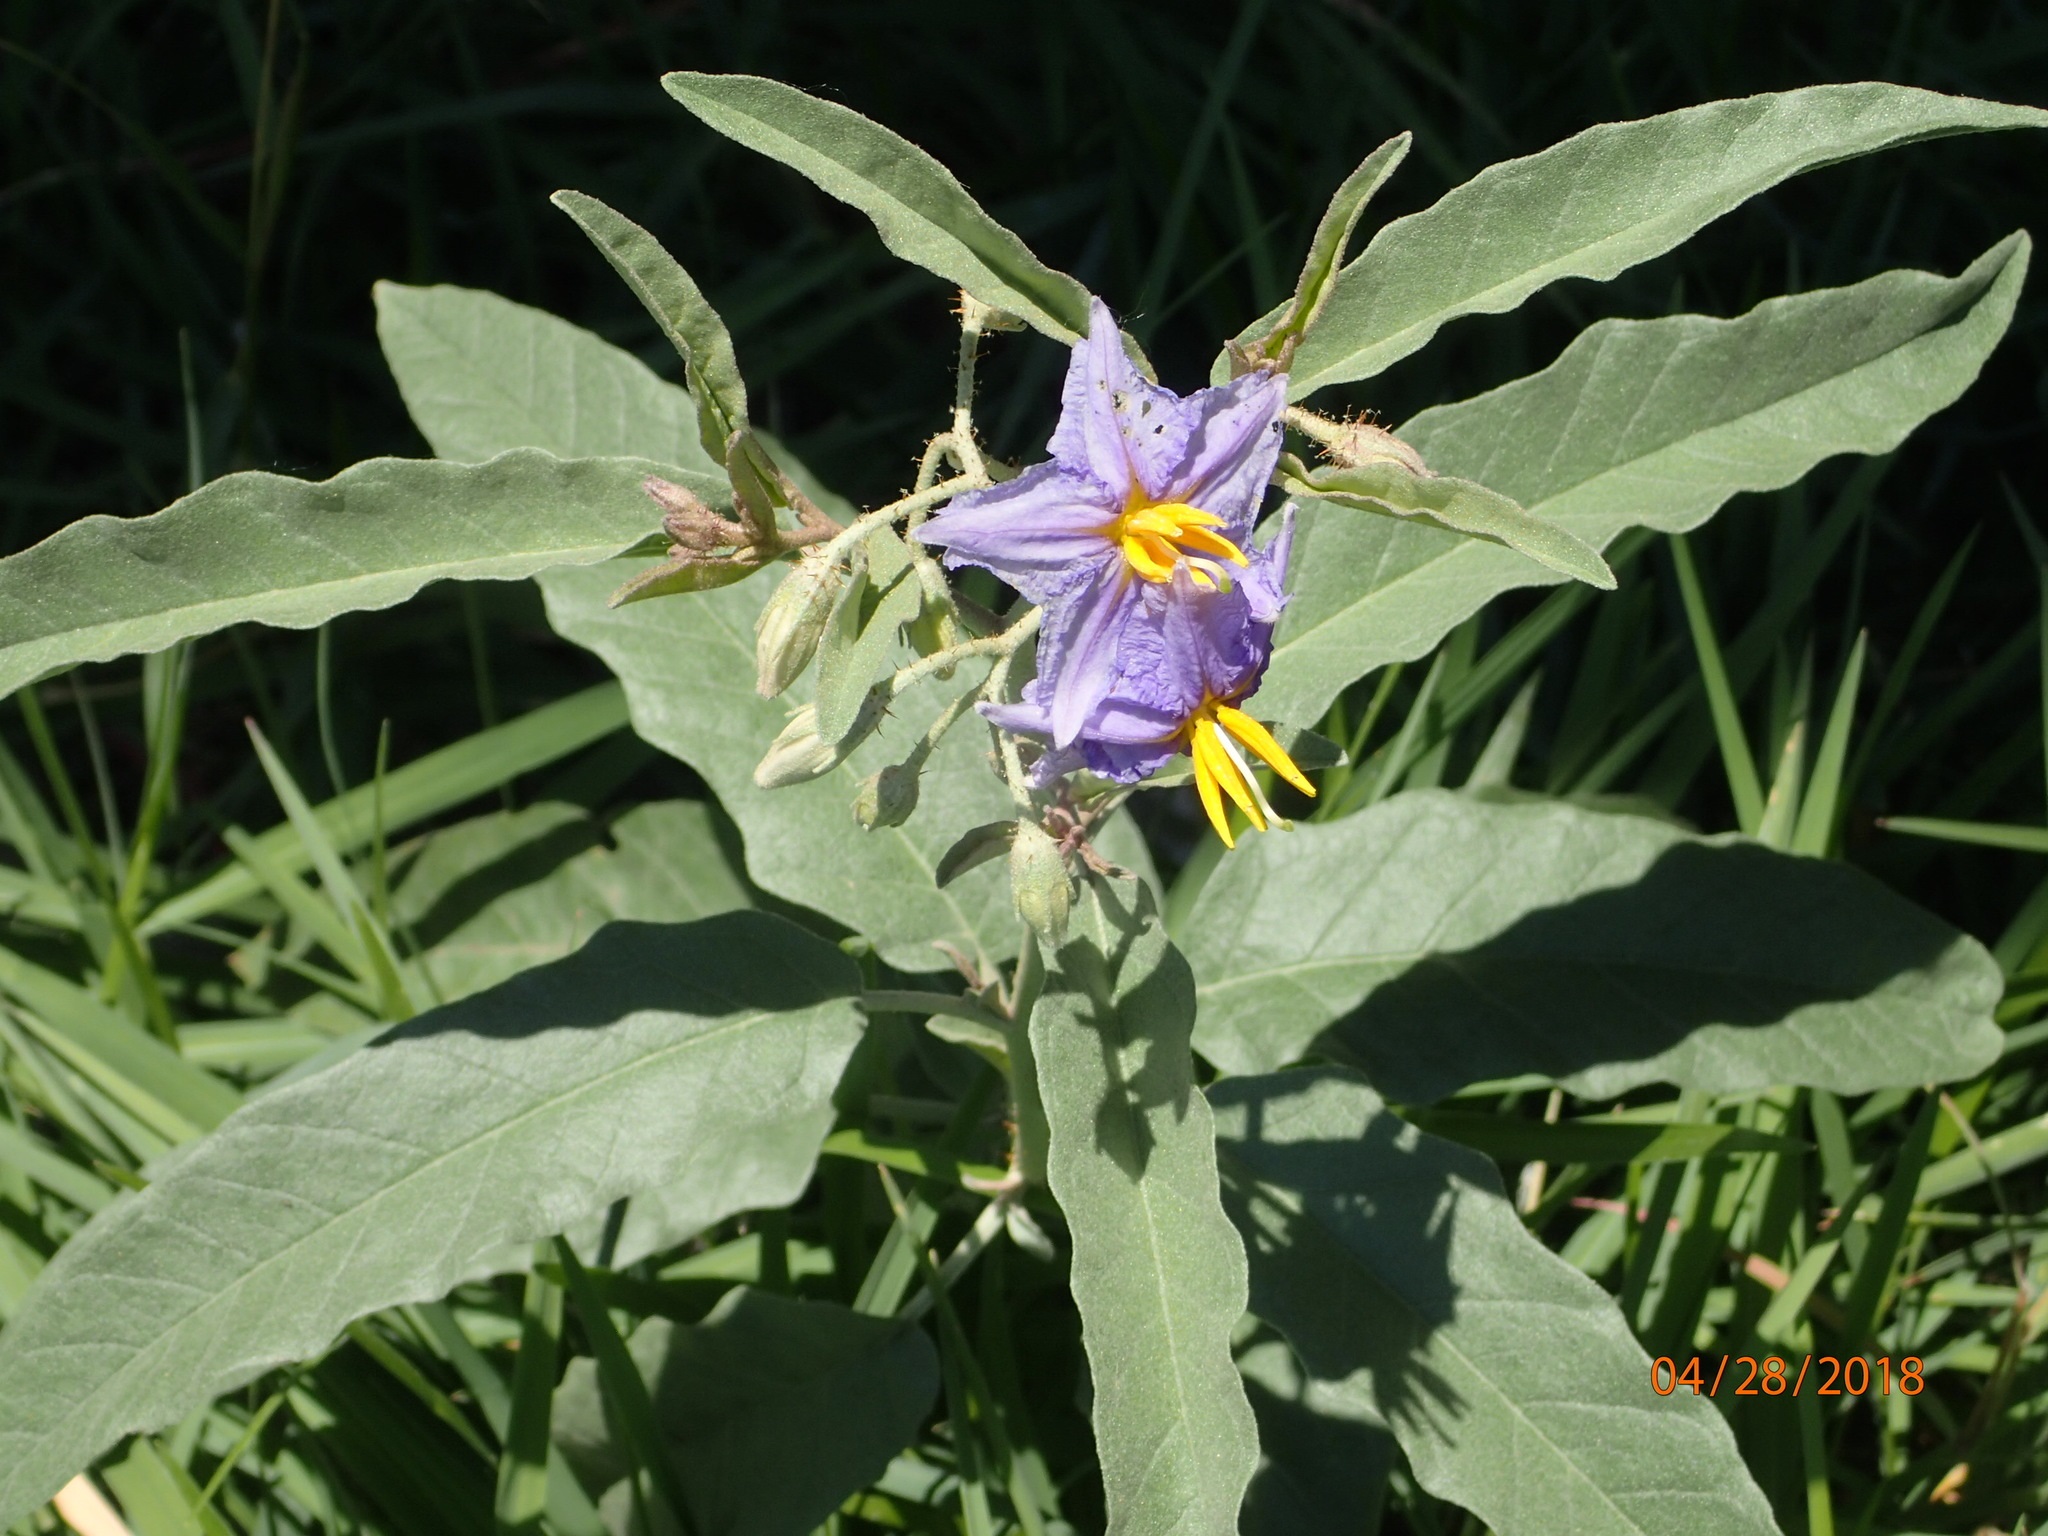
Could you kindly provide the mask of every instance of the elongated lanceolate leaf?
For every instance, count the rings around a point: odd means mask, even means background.
[[[1370,377],[1427,343],[1440,326],[1461,315],[1508,311],[1551,282],[1570,276],[1603,280],[1677,246],[1704,225],[1793,174],[1899,144],[1976,130],[2048,126],[2048,112],[1879,82],[1816,87],[1707,104],[1637,121],[1597,125],[1538,154],[1489,167],[1421,212],[1387,224],[1333,282],[1327,304],[1296,356],[1289,395],[1296,400],[1330,384]]]
[[[1496,803],[1448,791],[1402,793],[1361,814],[1260,840],[1230,856],[1205,885],[1180,936],[1200,985],[1197,1048],[1231,1072],[1271,1070],[1317,1047],[1349,1057],[1394,1100],[1427,1103],[1471,1082],[1540,1073],[1592,1098],[1608,1098],[1655,1080],[1721,1093],[1789,1083],[1849,1092],[1965,1077],[1997,1059],[2004,1037],[1989,1015],[2002,990],[1998,968],[1982,947],[1850,866],[1780,854],[1735,837],[1698,838],[1660,821],[1540,801]]]
[[[1291,298],[1234,338],[1234,345],[1248,359],[1267,358],[1277,361],[1285,356],[1288,342],[1295,342],[1311,328],[1325,306],[1351,236],[1368,202],[1404,160],[1412,141],[1412,134],[1404,131],[1380,145],[1339,185],[1317,226]],[[1226,350],[1216,383],[1229,375],[1230,357]]]
[[[764,791],[753,782],[753,769],[792,711],[811,698],[814,668],[776,700],[761,699],[754,687],[754,621],[770,590],[763,582],[614,610],[604,603],[617,578],[611,571],[554,572],[540,581],[555,631],[595,652],[624,683],[636,733],[699,771],[743,833],[748,873],[764,890],[817,910],[872,938],[888,963],[909,970],[939,970],[951,965],[935,940],[997,959],[1013,952],[1018,929],[1003,871],[994,864],[969,871],[940,890],[936,869],[961,828],[997,820],[1014,810],[987,762],[988,728],[972,718],[957,726],[925,766],[917,814],[902,826],[864,830],[853,820],[852,805],[862,779],[901,759],[953,693],[979,685],[982,670],[972,664],[949,684],[930,683],[897,699],[882,726],[835,769],[810,782]],[[908,647],[897,645],[894,661],[908,660]]]
[[[1425,411],[1397,430],[1435,471],[1484,484],[1598,550],[1631,525],[1680,532],[1704,522],[1733,494],[1788,485],[1832,454],[1886,452],[1968,386],[2010,322],[2027,266],[2030,241],[2020,233],[1994,247],[1957,278],[1897,270],[1849,287],[1772,300],[1731,322],[1688,315],[1653,321],[1602,321],[1581,334],[1548,369],[1471,400]],[[1291,562],[1292,599],[1277,632],[1274,657],[1258,705],[1288,719],[1314,720],[1345,685],[1381,665],[1427,654],[1447,632],[1501,592],[1555,579],[1509,551],[1441,531],[1303,507]]]
[[[1244,1252],[1219,1203],[1215,1145],[1207,1106],[1193,1080],[1188,1041],[1196,1002],[1186,963],[1167,940],[1143,885],[1094,877],[1083,892],[1030,1021],[1030,1041],[1050,1133],[1047,1170],[1073,1238],[1070,1288],[1081,1316],[1093,1390],[1093,1420],[1112,1536],[1235,1536],[1239,1507],[1258,1460],[1256,1425],[1230,1352],[1230,1336],[1245,1308]]]
[[[697,409],[699,441],[707,456],[723,463],[731,434],[748,426],[747,397],[729,332],[690,276],[647,231],[592,196],[572,191],[559,191],[550,199],[584,231],[632,290],[685,361],[691,393]]]
[[[672,96],[712,128],[750,149],[790,166],[832,196],[868,215],[889,250],[1065,344],[1078,340],[1088,328],[1089,294],[1075,279],[1045,266],[1016,235],[989,217],[950,171],[921,149],[851,109],[818,99],[778,81],[751,76],[674,72],[661,82]]]
[[[1364,1083],[1344,1072],[1320,1070],[1226,1080],[1212,1089],[1226,1202],[1248,1245],[1253,1311],[1285,1333],[1321,1393],[1352,1402],[1391,1428],[1424,1488],[1471,1511],[1501,1536],[1756,1536],[1777,1532],[1768,1504],[1747,1473],[1728,1428],[1709,1401],[1685,1392],[1660,1397],[1649,1389],[1650,1364],[1609,1295],[1527,1232],[1486,1159],[1424,1134],[1392,1115]]]
[[[657,1317],[638,1326],[629,1344],[699,1536],[790,1536],[817,1528],[851,1494],[881,1476],[893,1456],[914,1439],[940,1385],[937,1357],[926,1334],[917,1326],[741,1286],[731,1290],[699,1325],[685,1327]],[[632,1531],[629,1457],[608,1413],[594,1361],[574,1361],[555,1397],[555,1436],[583,1482],[600,1493],[609,1525],[623,1536]]]
[[[229,475],[145,518],[88,517],[0,564],[0,695],[61,667],[148,651],[245,621],[307,629],[345,612],[389,607],[442,579],[518,579],[555,565],[593,564],[634,543],[659,517],[640,485],[650,472],[680,473],[642,459],[563,459],[529,448],[474,465],[399,459],[367,460],[322,483],[257,472]]]
[[[693,402],[683,390],[657,376],[640,359],[566,320],[486,291],[444,285],[416,287],[381,281],[374,286],[378,339],[410,415],[439,458],[478,463],[515,447],[539,447],[562,457],[643,457],[720,480],[724,474],[722,453],[708,454],[700,443]],[[658,527],[657,514],[648,516],[642,532]]]
[[[1352,468],[1325,467],[1285,479],[1284,488],[1302,505],[1333,506],[1404,520],[1487,541],[1522,554],[1566,576],[1611,591],[1616,580],[1601,556],[1568,530],[1530,514],[1511,499],[1475,482],[1441,474],[1418,474],[1398,463],[1383,461]]]
[[[859,1034],[857,969],[830,945],[763,913],[737,913],[689,925],[614,924],[576,955],[471,999],[421,1016],[320,1073],[248,1103],[138,1195],[119,1199],[62,1249],[0,1336],[0,1529],[20,1519],[124,1433],[164,1426],[274,1365],[320,1353],[349,1320],[381,1307],[431,1299],[491,1266],[508,1244],[529,1243],[637,1191],[689,1182],[707,1223],[735,1210],[787,1202],[801,1191],[832,1115],[831,1095]]]

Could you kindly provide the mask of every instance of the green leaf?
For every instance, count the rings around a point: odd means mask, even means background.
[[[922,591],[904,543],[890,530],[881,530],[862,541],[867,558],[842,591],[818,649],[814,685],[819,737],[831,745],[842,741],[853,728],[869,690],[900,645],[903,627],[917,619],[922,605]]]
[[[1564,575],[1610,591],[1616,579],[1600,555],[1567,530],[1531,514],[1509,498],[1476,483],[1446,475],[1416,474],[1397,462],[1384,461],[1351,468],[1325,467],[1309,471],[1305,477],[1288,476],[1283,487],[1302,504],[1326,504],[1387,516],[1490,542],[1524,555]]]
[[[315,821],[337,851],[346,855],[368,846],[376,835],[396,833],[564,757],[625,726],[628,717],[623,692],[615,682],[605,682],[553,702],[520,717],[476,733],[386,774],[381,785],[366,783],[314,808]],[[209,916],[257,893],[264,886],[252,869],[238,861],[160,904],[137,927],[144,936]],[[250,839],[260,858],[293,875],[311,866],[311,852],[288,821]]]
[[[1404,131],[1380,145],[1339,185],[1317,225],[1291,298],[1235,337],[1232,345],[1248,358],[1287,359],[1289,340],[1296,341],[1313,327],[1324,308],[1353,233],[1367,203],[1399,166],[1412,143],[1412,134]],[[1213,382],[1222,383],[1232,374],[1229,348],[1217,361]]]
[[[1249,1248],[1253,1311],[1284,1333],[1321,1392],[1352,1403],[1392,1429],[1422,1487],[1471,1511],[1500,1536],[1721,1536],[1778,1529],[1713,1404],[1686,1391],[1658,1397],[1650,1388],[1650,1364],[1609,1295],[1527,1233],[1486,1160],[1405,1125],[1351,1074],[1326,1069],[1224,1081],[1211,1089],[1226,1202]]]
[[[1472,1082],[1539,1072],[1592,1099],[1658,1080],[1718,1093],[1797,1083],[1845,1093],[1968,1076],[1997,1058],[2004,1038],[1991,1018],[2002,979],[1983,948],[1852,867],[1775,853],[1736,837],[1698,838],[1661,821],[1530,799],[1505,803],[1437,790],[1400,794],[1361,814],[1258,840],[1232,854],[1205,885],[1180,936],[1200,984],[1197,1048],[1231,1072],[1271,1070],[1317,1048],[1355,1059],[1380,1090],[1400,1102],[1427,1103]]]
[[[1492,165],[1427,209],[1383,226],[1363,253],[1337,276],[1319,323],[1297,353],[1289,395],[1296,400],[1330,384],[1371,377],[1426,344],[1442,325],[1462,315],[1505,312],[1561,277],[1606,279],[1679,245],[1700,228],[1791,175],[1895,145],[1975,130],[2048,126],[2048,112],[1881,83],[1822,86],[1706,104],[1637,121],[1597,125],[1535,155]]]
[[[62,667],[148,651],[244,621],[307,629],[345,612],[393,606],[437,579],[517,579],[554,566],[602,562],[635,541],[657,517],[640,483],[663,466],[632,458],[566,460],[528,448],[476,465],[400,459],[371,459],[317,484],[258,471],[225,476],[147,518],[88,517],[0,564],[0,695]]]
[[[794,1300],[744,1286],[731,1290],[701,1324],[686,1327],[658,1317],[641,1323],[630,1339],[629,1352],[643,1379],[698,1536],[784,1536],[814,1530],[851,1494],[880,1476],[894,1455],[913,1440],[937,1393],[936,1352],[921,1329],[829,1304]],[[609,1490],[599,1506],[620,1536],[629,1530],[628,1467],[590,1359],[573,1361],[555,1397],[557,1441],[586,1485]]]
[[[1966,388],[2007,327],[2025,274],[2030,244],[2023,233],[2000,243],[1956,279],[1896,270],[1850,287],[1770,300],[1732,322],[1687,315],[1652,321],[1602,321],[1581,334],[1548,369],[1468,401],[1427,410],[1398,430],[1434,470],[1484,484],[1599,550],[1632,525],[1682,532],[1703,522],[1736,492],[1783,487],[1834,453],[1887,451]],[[1551,580],[1514,553],[1439,531],[1304,507],[1291,560],[1291,595],[1259,706],[1292,719],[1315,719],[1351,680],[1387,663],[1426,655],[1452,629],[1499,593]]]
[[[1306,1374],[1286,1341],[1267,1335],[1240,1352],[1237,1362],[1258,1422],[1261,1462],[1248,1490],[1241,1518],[1242,1536],[1329,1536],[1333,1532],[1378,1531],[1393,1451],[1392,1439],[1369,1410]]]
[[[633,291],[684,360],[689,389],[697,411],[699,441],[708,458],[723,463],[732,434],[748,426],[747,396],[729,332],[686,270],[646,230],[593,197],[574,191],[557,191],[550,200],[579,226]]]
[[[1424,1108],[1407,1110],[1405,1117],[1432,1135],[1467,1146],[1497,1161],[1518,1162],[1542,1160],[1557,1164],[1599,1165],[1679,1161],[1744,1152],[1797,1151],[1802,1144],[1749,1128],[1714,1122],[1633,1121],[1617,1118],[1587,1117],[1548,1123],[1502,1114]]]
[[[542,448],[563,458],[638,456],[693,472],[724,490],[723,446],[709,453],[700,442],[695,406],[686,392],[661,379],[633,355],[552,314],[479,290],[449,286],[415,287],[380,281],[374,288],[379,342],[412,418],[439,458],[478,463],[516,447]],[[648,512],[641,533],[658,521]]]
[[[1090,298],[1081,283],[1041,263],[1016,235],[989,217],[950,171],[918,147],[858,113],[773,80],[746,75],[675,72],[662,77],[667,92],[709,126],[745,146],[791,167],[831,195],[867,215],[892,253],[939,276],[996,309],[1018,317],[1059,342],[1071,344],[1087,333]]]
[[[522,1261],[524,1246],[640,1190],[691,1186],[705,1224],[740,1209],[785,1203],[801,1192],[833,1114],[831,1096],[860,1032],[857,969],[831,946],[763,913],[737,913],[687,925],[614,924],[574,956],[396,1028],[330,1068],[253,1100],[165,1169],[144,1193],[119,1199],[61,1250],[0,1337],[0,1529],[21,1518],[120,1435],[169,1423],[276,1364],[319,1354],[348,1321],[379,1308],[438,1297],[458,1282]]]
[[[20,1004],[19,1023],[100,1090],[169,1143],[183,1142],[219,1125],[241,1102],[234,1088],[195,1066],[125,1016],[105,1006],[95,994],[5,948],[0,948],[0,992]]]
[[[1207,1105],[1194,1084],[1188,1045],[1196,998],[1186,962],[1167,940],[1144,886],[1090,877],[1030,1019],[1030,1042],[1050,1131],[1047,1177],[1068,1222],[1073,1248],[1069,1283],[1080,1317],[1094,1390],[1093,1420],[1112,1536],[1235,1534],[1238,1510],[1257,1462],[1257,1428],[1230,1352],[1230,1336],[1245,1307],[1244,1253],[1219,1204],[1214,1142]]]
[[[747,890],[720,847],[713,810],[700,801],[665,801],[639,805],[605,829],[574,807],[551,802],[485,816],[433,833],[411,857],[392,895],[393,927],[425,948],[413,964],[438,1001],[452,1001],[496,985],[521,971],[564,957],[613,920],[682,921],[751,906]]]
[[[2048,827],[1899,816],[1879,818],[1877,824],[1885,830],[1906,835],[2033,853],[2048,853]]]
[[[811,697],[815,668],[774,701],[754,691],[754,620],[770,592],[765,584],[742,585],[676,602],[607,609],[604,600],[614,579],[609,573],[561,571],[540,580],[551,624],[564,637],[596,652],[625,685],[635,729],[646,741],[684,760],[703,777],[742,832],[749,875],[760,888],[823,913],[872,939],[885,960],[903,970],[924,971],[949,966],[936,940],[997,960],[1013,952],[1018,928],[1002,869],[988,866],[966,872],[940,890],[934,874],[959,829],[1015,814],[986,760],[987,730],[970,719],[947,736],[924,769],[917,816],[901,826],[864,831],[850,810],[861,780],[902,757],[954,691],[979,685],[979,667],[966,667],[951,684],[929,684],[898,699],[881,727],[836,768],[809,782],[767,791],[754,785],[753,769],[791,712]]]

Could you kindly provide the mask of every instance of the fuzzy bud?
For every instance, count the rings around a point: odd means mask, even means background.
[[[1431,474],[1417,450],[1391,432],[1368,421],[1358,420],[1340,424],[1323,443],[1323,454],[1335,465],[1345,468],[1360,468],[1374,464],[1392,462],[1415,475],[1422,476]]]
[[[1032,819],[1019,819],[1011,846],[1009,861],[1013,900],[1017,912],[1047,944],[1057,946],[1064,938],[1072,903],[1071,880],[1058,842]]]
[[[797,709],[754,770],[753,779],[758,787],[771,790],[817,779],[837,766],[878,726],[886,711],[887,696],[879,684],[863,701],[853,726],[837,744],[825,741],[819,732],[816,707],[808,703]]]
[[[899,763],[884,768],[862,782],[853,805],[854,818],[865,830],[903,825],[915,811],[919,794],[919,772],[909,765]]]
[[[756,626],[757,691],[764,697],[777,697],[805,670],[814,655],[846,576],[845,568],[814,554],[801,555],[758,615]]]

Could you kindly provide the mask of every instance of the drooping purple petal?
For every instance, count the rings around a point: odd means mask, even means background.
[[[918,529],[919,542],[946,550],[946,566],[974,565],[991,570],[1035,603],[1045,604],[1118,556],[1116,548],[1099,530],[1122,510],[1122,502],[1097,480],[1052,462],[1034,466],[1007,483],[955,497],[942,514]]]
[[[1135,613],[1144,606],[1141,584],[1120,571],[1112,577],[1076,589],[1047,616],[1053,621],[1050,635],[1042,631],[1039,652],[1040,678],[1049,701],[1054,745],[1060,747],[1071,746],[1096,707],[1118,683],[1121,642]]]
[[[1277,622],[1285,603],[1284,580],[1290,556],[1294,529],[1294,509],[1290,503],[1281,512],[1277,531],[1265,547],[1251,551],[1249,567],[1237,576],[1237,582],[1245,591],[1252,618],[1269,626]]]

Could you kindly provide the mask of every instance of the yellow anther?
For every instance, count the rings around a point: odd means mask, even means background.
[[[1317,791],[1266,727],[1241,711],[1228,705],[1218,704],[1215,708],[1216,718],[1220,726],[1250,749],[1291,785],[1310,798],[1315,798]]]
[[[1197,583],[1214,591],[1218,581],[1204,568],[1221,559],[1242,566],[1248,565],[1248,559],[1233,542],[1212,530],[1223,525],[1222,517],[1182,502],[1149,503],[1136,488],[1122,513],[1097,531],[1119,545],[1130,568],[1148,580],[1163,583],[1171,580],[1176,567],[1184,558],[1190,561]]]
[[[1184,728],[1188,754],[1193,764],[1196,787],[1205,812],[1227,849],[1236,846],[1229,824],[1229,803],[1235,803],[1257,830],[1266,831],[1270,824],[1291,825],[1271,810],[1233,740],[1248,748],[1297,789],[1314,798],[1316,791],[1268,729],[1239,710],[1212,698],[1205,701]]]

